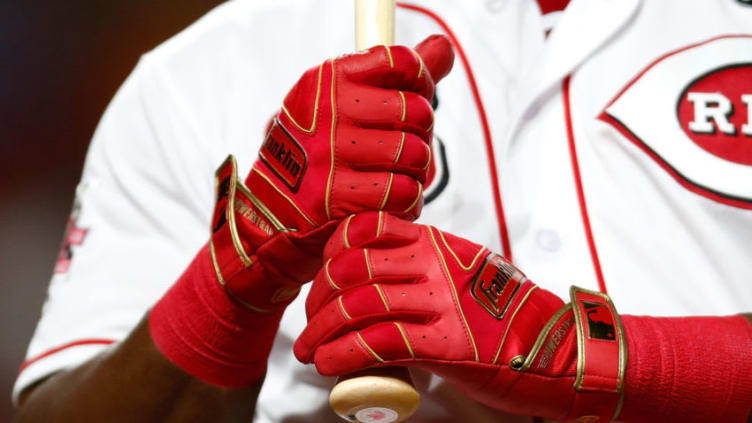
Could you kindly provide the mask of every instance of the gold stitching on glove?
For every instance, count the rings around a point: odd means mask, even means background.
[[[392,55],[390,48],[390,46],[383,45],[383,46],[385,49],[389,60],[390,68],[394,68],[394,63]]]
[[[393,322],[399,331],[410,354],[410,355],[414,360],[415,356],[415,355],[408,339],[404,330],[400,324],[396,322]]]
[[[335,59],[331,59],[332,75],[330,83],[331,87],[330,91],[332,114],[330,137],[330,170],[327,184],[325,202],[325,210],[327,219],[331,219],[330,208],[329,204],[330,200],[331,187],[333,182],[334,164],[334,147],[336,123],[336,111],[335,88],[336,77],[335,68]]]
[[[419,71],[416,78],[420,78],[422,76],[424,65],[423,61],[421,57],[414,49],[410,48],[407,49],[415,56],[419,63]]]
[[[530,289],[528,291],[522,299],[511,316],[508,324],[502,337],[498,348],[495,356],[491,364],[496,364],[499,357],[501,351],[504,345],[513,322],[517,314],[526,302],[528,298],[534,290],[539,287],[536,285],[532,285],[534,286]]]
[[[326,277],[330,285],[331,286],[337,290],[338,290],[342,289],[335,283],[330,275],[329,270],[329,265],[332,260],[332,258],[331,258],[327,260],[327,261],[324,268]]]
[[[282,105],[282,110],[287,116],[294,125],[300,130],[306,133],[312,133],[315,129],[317,121],[317,117],[318,111],[320,94],[322,83],[322,74],[324,63],[319,66],[318,74],[317,87],[314,108],[312,124],[310,129],[306,129],[301,126],[292,116],[287,109],[283,100]],[[292,88],[285,97],[285,101],[292,90]]]
[[[384,194],[384,196],[379,206],[379,210],[383,209],[385,206],[389,197],[392,184],[394,177],[394,173],[390,173],[389,179],[388,181],[386,190]]]
[[[379,210],[378,214],[377,229],[376,233],[376,237],[377,239],[380,235],[382,230],[383,220],[383,212]]]
[[[395,164],[397,164],[401,156],[405,142],[406,134],[405,132],[401,132],[401,138],[398,150],[395,158],[393,162]]]
[[[552,316],[541,330],[522,367],[520,370],[523,371],[527,370],[537,358],[550,332],[559,321],[564,314],[571,309],[571,304],[567,304],[563,306]]]
[[[256,173],[268,182],[272,187],[276,191],[292,205],[296,210],[310,225],[314,226],[319,226],[318,223],[309,217],[299,208],[295,202],[291,199],[283,192],[271,181],[269,177],[256,168],[253,168],[252,171]]]
[[[400,120],[401,122],[405,122],[406,116],[406,101],[404,93],[402,91],[398,91],[399,94],[401,98],[402,111]]]
[[[235,295],[226,285],[226,283],[221,274],[219,265],[218,264],[214,247],[213,242],[210,238],[210,253],[215,270],[218,281],[228,295],[233,300],[239,303],[246,308],[250,309],[257,312],[266,313],[273,312],[277,310],[259,308],[249,304],[240,298]]]
[[[373,285],[376,289],[384,305],[387,312],[390,312],[390,308],[386,300],[386,298],[383,292],[378,284],[373,284]]]
[[[435,121],[435,116],[433,110],[431,110],[431,123],[427,129],[426,128],[425,132],[430,132],[433,128]]]
[[[449,284],[453,293],[456,305],[462,319],[474,351],[475,362],[479,361],[479,357],[477,347],[473,335],[463,311],[453,279],[448,269],[448,266],[439,246],[433,233],[433,227],[425,224],[425,228],[427,229],[432,241],[436,252],[440,260],[445,274],[449,280]],[[437,228],[436,230],[441,234],[441,232]]]
[[[369,280],[374,278],[371,270],[370,261],[368,255],[368,249],[363,249],[367,271],[369,278]]]
[[[384,362],[384,360],[367,344],[360,334],[360,332],[356,332],[356,336],[359,341],[377,361],[382,362]]]
[[[444,236],[442,231],[438,230],[439,235],[441,238],[443,243],[458,264],[463,270],[467,271],[473,268],[478,260],[486,249],[485,247],[481,247],[481,248],[475,256],[469,265],[465,266],[460,260],[454,251],[449,245]]]
[[[406,213],[416,206],[421,198],[423,193],[423,187],[421,183],[417,181],[418,185],[418,193],[416,197],[409,207],[407,207],[402,213]]]
[[[348,236],[349,225],[351,220],[354,216],[355,215],[349,215],[346,220],[345,223],[343,230],[343,237],[344,245],[347,249],[351,248],[349,241]]]
[[[338,298],[338,302],[340,309],[344,316],[347,320],[351,320],[352,318],[348,313],[345,308],[343,304],[342,296],[339,296]]]
[[[427,162],[423,168],[425,170],[427,170],[429,167],[431,163],[432,159],[432,149],[430,145],[426,144],[424,144],[426,147],[428,151],[428,158]]]

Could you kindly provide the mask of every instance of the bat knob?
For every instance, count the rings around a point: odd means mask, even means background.
[[[420,403],[420,397],[412,382],[408,369],[403,367],[383,367],[355,373],[340,378],[330,394],[329,402],[332,409],[337,415],[350,422],[369,423],[383,423],[402,422],[414,414]]]

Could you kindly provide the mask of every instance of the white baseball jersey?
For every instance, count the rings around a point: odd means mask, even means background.
[[[544,14],[534,0],[415,0],[417,7],[399,7],[395,28],[399,44],[414,45],[430,33],[451,33],[459,53],[452,73],[438,86],[434,154],[438,171],[420,220],[469,239],[505,253],[535,282],[565,298],[570,285],[609,291],[620,313],[662,315],[728,314],[752,310],[752,8],[738,0],[572,0],[564,11]],[[303,70],[353,48],[352,1],[238,0],[224,4],[144,57],[112,101],[99,126],[90,147],[64,249],[13,395],[51,372],[78,365],[126,336],[207,241],[213,202],[213,171],[230,152],[236,155],[243,175],[252,167],[268,121]],[[284,315],[258,405],[256,422],[339,421],[325,404],[332,381],[294,360],[291,346],[305,324],[305,289]],[[419,374],[417,383],[424,400],[414,422],[500,421],[497,414],[451,390],[437,378]]]

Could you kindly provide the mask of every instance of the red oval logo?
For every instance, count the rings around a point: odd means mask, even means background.
[[[725,160],[744,165],[752,165],[752,64],[737,64],[716,69],[697,78],[686,87],[679,98],[677,106],[677,115],[682,129],[693,142],[706,151]]]

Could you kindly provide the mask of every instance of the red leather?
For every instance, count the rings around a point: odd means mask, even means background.
[[[485,248],[432,227],[414,224],[383,213],[364,213],[345,220],[333,234],[325,250],[325,265],[315,278],[306,304],[309,324],[294,345],[295,357],[304,362],[313,362],[323,375],[340,375],[375,366],[406,365],[421,367],[440,375],[477,400],[497,408],[522,415],[536,415],[560,420],[571,418],[575,401],[589,402],[573,389],[576,374],[577,348],[573,319],[572,310],[568,308],[561,319],[552,321],[556,329],[561,327],[560,340],[550,352],[544,366],[538,367],[544,349],[536,355],[532,366],[524,371],[512,370],[509,362],[518,355],[527,356],[545,325],[564,304],[558,297],[527,280],[521,272]],[[475,298],[484,292],[499,300],[498,310]],[[499,279],[474,279],[479,272]]]
[[[375,47],[367,51],[332,59],[306,72],[288,94],[269,130],[244,187],[238,180],[237,166],[232,156],[221,165],[216,176],[216,202],[209,241],[181,277],[150,311],[149,324],[154,343],[166,357],[186,372],[206,382],[225,387],[243,387],[258,381],[265,372],[267,359],[283,310],[298,294],[301,284],[309,281],[320,267],[323,246],[340,218],[359,211],[384,209],[408,219],[417,218],[422,206],[422,188],[431,159],[430,146],[433,116],[429,101],[433,97],[434,83],[449,71],[454,56],[449,41],[441,36],[432,36],[412,50],[406,47]]]
[[[369,210],[384,210],[407,219],[416,219],[422,208],[422,186],[425,182],[431,158],[429,145],[432,137],[433,113],[429,102],[433,95],[435,83],[450,71],[453,61],[453,51],[449,42],[444,36],[435,35],[428,38],[414,49],[402,46],[377,46],[365,51],[328,60],[306,72],[287,95],[260,151],[260,156],[245,182],[254,196],[270,209],[286,227],[303,234],[354,213]],[[291,175],[290,167],[299,169],[295,176]]]

